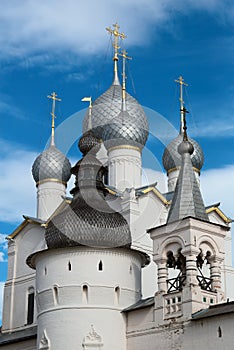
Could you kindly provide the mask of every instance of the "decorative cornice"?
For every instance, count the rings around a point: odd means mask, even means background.
[[[111,151],[119,149],[129,149],[139,151],[141,154],[141,148],[136,146],[126,145],[120,145],[118,146],[114,146],[109,148],[107,154],[108,152],[108,156]]]
[[[61,183],[62,184],[66,187],[67,187],[67,183],[64,181],[58,180],[60,179],[50,178],[46,178],[48,179],[44,179],[42,180],[37,182],[36,185],[37,187],[42,184],[49,182]]]
[[[175,171],[179,171],[181,167],[179,166],[172,168],[167,171],[167,175],[168,175],[173,172]],[[194,167],[193,166],[193,170],[199,174],[200,176],[200,170],[198,168]]]

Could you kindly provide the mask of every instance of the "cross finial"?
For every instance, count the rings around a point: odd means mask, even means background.
[[[184,106],[183,93],[183,86],[188,86],[188,84],[184,82],[184,77],[183,79],[182,75],[177,79],[174,81],[180,85],[180,99],[179,97],[180,104],[180,108],[181,124],[181,132],[183,131],[184,127],[185,117],[185,113],[188,113]],[[185,111],[187,112],[184,112]]]
[[[122,84],[122,109],[125,110],[126,110],[125,102],[126,96],[126,78],[127,80],[126,73],[126,59],[130,60],[133,58],[129,56],[126,55],[128,54],[126,50],[123,50],[121,54],[119,55],[123,57],[123,68],[122,75],[123,79]]]
[[[114,35],[113,45],[114,49],[114,60],[118,60],[118,51],[120,47],[119,44],[119,38],[124,39],[126,38],[126,35],[124,33],[120,33],[119,30],[120,26],[116,23],[112,25],[114,29],[112,29],[109,27],[106,28],[107,31],[112,35]]]
[[[90,97],[85,97],[80,101],[85,102],[89,102],[89,106],[88,121],[88,130],[91,130],[92,128],[92,98]]]
[[[47,98],[52,99],[52,110],[50,114],[51,114],[52,118],[52,124],[51,141],[51,145],[55,145],[54,138],[54,134],[55,122],[54,122],[56,117],[55,114],[55,105],[56,101],[61,101],[61,99],[59,98],[57,98],[57,94],[54,92],[52,93],[50,94],[52,95],[48,95]]]
[[[118,51],[120,47],[119,44],[119,38],[124,39],[126,38],[126,35],[122,32],[121,34],[119,31],[120,26],[116,23],[114,24],[113,25],[113,29],[112,29],[109,27],[106,28],[106,29],[110,34],[114,36],[113,44],[114,50],[114,58],[113,56],[114,64],[114,68],[115,80],[118,79],[117,76],[117,66],[118,56],[119,52]]]

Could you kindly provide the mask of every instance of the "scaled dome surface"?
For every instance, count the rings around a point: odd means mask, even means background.
[[[148,136],[148,130],[139,128],[135,126],[135,121],[132,117],[129,112],[125,111],[121,111],[118,115],[113,122],[107,124],[104,129],[103,136],[103,140],[108,148],[112,146],[122,145],[124,144],[128,144],[142,148],[145,144],[147,140]]]
[[[103,198],[98,193],[96,198],[92,197],[92,207],[82,197],[74,198],[71,204],[61,213],[55,217],[53,219],[48,225],[46,229],[45,238],[49,249],[54,248],[62,248],[72,246],[86,246],[100,248],[130,247],[131,243],[131,235],[128,223],[121,214],[110,209]]]
[[[163,165],[166,171],[169,171],[177,167],[181,166],[181,162],[182,162],[181,156],[178,151],[178,146],[182,143],[183,139],[183,135],[179,134],[175,139],[171,141],[165,149],[163,155]],[[191,155],[192,166],[198,170],[199,171],[200,171],[204,163],[204,154],[201,147],[196,141],[191,138],[188,138],[188,141],[193,145],[194,149],[193,153]]]
[[[50,147],[39,155],[34,162],[32,168],[32,174],[34,179],[36,183],[43,180],[48,179],[55,179],[59,180],[63,182],[67,182],[70,178],[71,174],[70,169],[71,171],[71,165],[69,161],[62,152],[57,149],[54,145],[50,145]]]
[[[92,129],[94,133],[97,138],[102,139],[104,131],[107,125],[115,121],[117,124],[121,123],[119,116],[121,111],[122,103],[122,88],[120,84],[112,84],[109,89],[93,102],[92,109]],[[129,115],[131,122],[131,126],[136,129],[135,139],[137,139],[139,143],[146,142],[149,128],[148,121],[143,109],[136,99],[126,92],[126,109]],[[88,112],[87,112],[83,122],[83,132],[86,132],[88,128],[88,120],[89,116]]]

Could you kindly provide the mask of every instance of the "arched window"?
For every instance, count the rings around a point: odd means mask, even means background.
[[[83,285],[83,293],[82,297],[83,303],[88,303],[88,286],[87,285]]]
[[[101,259],[98,265],[98,269],[99,271],[103,271],[103,263]]]
[[[220,325],[218,328],[218,337],[221,338],[222,336],[222,331]]]
[[[115,304],[118,305],[119,303],[120,291],[120,287],[118,286],[116,287],[115,288]]]
[[[57,285],[56,287],[55,285],[53,289],[54,295],[54,302],[56,306],[59,302],[59,293]]]
[[[33,323],[34,319],[34,303],[35,297],[34,288],[30,287],[28,291],[27,302],[27,325],[29,325]]]
[[[70,260],[68,263],[68,270],[71,271],[72,270],[72,266]]]

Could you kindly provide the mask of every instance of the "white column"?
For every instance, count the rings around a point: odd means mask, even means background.
[[[216,257],[212,257],[209,259],[210,265],[210,277],[212,280],[211,287],[212,285],[212,291],[221,291],[221,261]]]
[[[141,186],[142,167],[141,160],[141,152],[139,148],[127,145],[125,146],[114,147],[108,150],[108,155],[109,185],[114,187],[121,191],[125,190],[127,188],[136,188]]]
[[[167,261],[167,259],[161,259],[157,261],[155,261],[157,265],[158,269],[158,292],[168,293],[167,292],[167,285],[168,273],[168,269],[166,265]]]
[[[66,188],[65,184],[57,180],[49,179],[39,183],[37,186],[37,218],[41,219],[42,220],[47,220],[54,212],[62,202],[64,197],[66,196]]]

